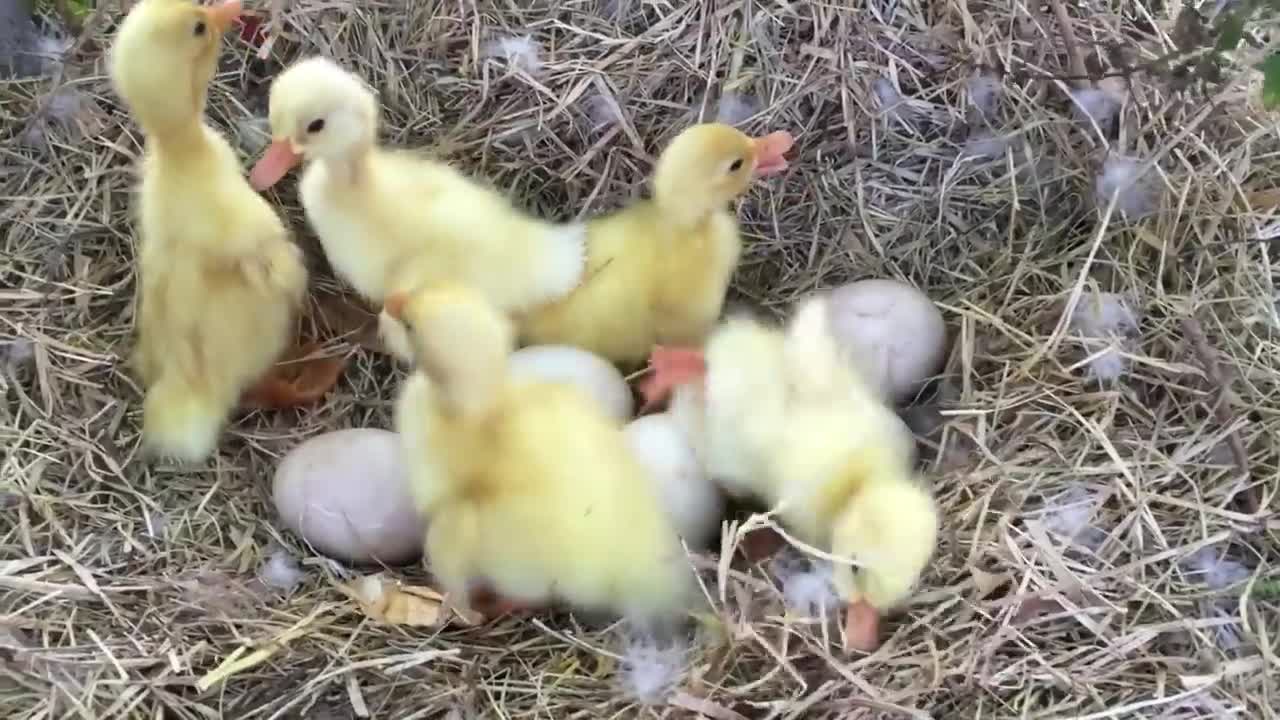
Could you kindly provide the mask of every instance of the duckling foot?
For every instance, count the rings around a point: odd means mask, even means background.
[[[845,651],[851,651],[856,650],[869,653],[873,652],[880,647],[879,611],[864,600],[854,600],[847,605],[846,615],[844,647]]]
[[[242,395],[241,405],[248,408],[279,409],[310,404],[320,400],[338,381],[347,363],[346,357],[307,357],[321,348],[319,343],[309,342],[286,351],[284,355],[268,373]]]
[[[665,402],[677,387],[701,379],[708,372],[702,351],[696,349],[669,347],[658,345],[653,348],[650,357],[650,374],[639,384],[639,391],[644,400],[640,413],[646,412]]]
[[[520,601],[502,596],[488,586],[479,586],[470,591],[468,603],[471,609],[480,614],[488,621],[495,620],[505,615],[514,614],[533,609],[531,606]]]

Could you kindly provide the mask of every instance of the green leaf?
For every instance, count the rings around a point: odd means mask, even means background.
[[[1244,18],[1239,12],[1226,13],[1218,25],[1218,37],[1214,48],[1219,51],[1227,51],[1234,50],[1239,44],[1243,36]]]
[[[1265,107],[1272,108],[1280,105],[1280,52],[1271,54],[1259,67],[1264,75],[1264,80],[1262,92],[1262,99]]]

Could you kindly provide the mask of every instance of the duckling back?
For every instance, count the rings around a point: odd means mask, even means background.
[[[539,604],[556,597],[580,608],[612,610],[637,620],[656,620],[677,615],[692,597],[692,575],[675,530],[663,510],[657,494],[618,426],[578,390],[556,383],[511,380],[504,366],[511,342],[507,320],[473,289],[436,288],[407,303],[389,303],[388,312],[412,318],[414,347],[421,368],[402,391],[395,418],[407,456],[414,496],[430,524],[426,543],[433,570],[450,592],[466,594],[471,583],[488,583],[499,595],[528,604]]]
[[[433,570],[452,591],[463,592],[473,582],[486,580],[502,595],[535,604],[556,597],[580,608],[616,611],[632,619],[648,620],[674,616],[692,599],[692,576],[678,537],[620,431],[569,388],[532,381],[511,386],[490,419],[462,428],[449,428],[446,419],[436,426],[420,457],[435,459],[434,467],[417,466],[413,476],[421,497],[432,496],[427,547]],[[444,481],[453,489],[442,497],[429,488]]]
[[[693,436],[709,474],[722,480],[731,493],[771,499],[776,495],[777,478],[769,471],[771,457],[777,452],[777,443],[785,429],[789,400],[781,332],[751,318],[740,316],[731,318],[713,332],[705,348],[707,371],[702,389],[681,388],[673,402],[678,414],[687,401],[680,396],[692,392],[700,392],[704,398],[702,432]]]
[[[584,230],[580,225],[547,222],[520,211],[500,193],[443,163],[413,152],[384,149],[377,144],[378,102],[372,90],[359,78],[325,57],[310,57],[293,64],[271,83],[270,118],[275,143],[251,173],[260,187],[267,188],[304,157],[309,162],[299,186],[300,200],[336,273],[372,301],[381,302],[386,295],[444,281],[462,281],[473,287],[504,312],[521,312],[564,296],[580,282],[585,259]]]
[[[742,249],[736,221],[728,211],[717,211],[695,226],[683,226],[672,222],[651,199],[587,223],[587,264],[581,284],[565,298],[535,309],[522,320],[522,339],[529,344],[564,343],[587,349],[627,369],[641,364],[654,344],[701,344],[719,317],[732,273]]]

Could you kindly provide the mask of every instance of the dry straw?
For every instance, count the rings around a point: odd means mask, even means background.
[[[213,124],[253,147],[270,77],[292,59],[323,52],[367,78],[382,98],[385,141],[430,149],[511,192],[518,203],[558,220],[612,208],[641,193],[658,149],[697,118],[740,117],[752,133],[787,128],[799,138],[794,170],[753,190],[739,208],[748,243],[732,302],[781,313],[801,294],[857,278],[891,276],[918,284],[944,307],[955,345],[943,381],[911,416],[928,426],[928,474],[946,515],[939,550],[910,606],[888,624],[888,642],[875,656],[844,657],[829,625],[788,612],[768,563],[706,573],[719,614],[684,658],[689,672],[664,702],[643,706],[621,689],[617,635],[558,616],[445,631],[374,625],[335,586],[341,571],[274,527],[268,492],[273,464],[298,440],[332,428],[386,425],[400,370],[364,349],[323,407],[241,417],[205,469],[149,466],[138,460],[139,392],[123,361],[130,344],[135,273],[129,190],[141,141],[105,82],[102,53],[120,9],[102,2],[55,80],[0,83],[0,361],[0,716],[15,718],[677,717],[750,718],[1275,718],[1280,707],[1280,543],[1276,515],[1280,313],[1275,284],[1280,136],[1242,81],[1197,97],[1170,94],[1159,81],[1137,75],[1123,102],[1090,101],[1119,113],[1109,135],[1068,99],[1070,66],[1091,62],[1094,48],[1121,45],[1140,61],[1168,50],[1168,2],[1069,2],[1074,63],[1053,10],[1003,1],[592,0],[498,2],[309,0],[289,4],[273,23],[269,59],[230,37],[209,106]],[[1157,197],[1153,213],[1137,221],[1094,191],[1109,150],[1146,162],[1142,190]],[[1123,297],[1136,326],[1080,334],[1072,313],[1103,296]],[[289,593],[260,578],[278,543],[301,561],[302,581]],[[334,288],[288,182],[277,193],[324,286]],[[1103,384],[1087,363],[1119,356],[1122,372]],[[79,108],[71,123],[40,118],[56,106]],[[71,86],[86,101],[50,103],[51,93]],[[424,572],[410,567],[397,575],[423,584]]]

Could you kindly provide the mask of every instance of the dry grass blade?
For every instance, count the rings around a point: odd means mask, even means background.
[[[788,613],[768,565],[699,558],[718,629],[691,646],[686,683],[664,704],[641,707],[617,686],[610,634],[563,617],[410,626],[374,622],[329,583],[306,582],[285,597],[254,577],[268,548],[280,541],[305,566],[343,573],[275,525],[267,480],[280,456],[307,436],[344,427],[391,427],[392,398],[404,372],[379,352],[370,309],[344,306],[341,296],[286,180],[271,194],[310,257],[316,293],[303,331],[350,356],[341,382],[312,406],[237,416],[214,460],[196,469],[147,464],[139,456],[140,390],[129,366],[136,282],[130,189],[142,140],[101,73],[119,4],[100,2],[56,79],[0,84],[0,630],[0,716],[216,718],[424,717],[1041,718],[1276,718],[1280,695],[1272,672],[1280,628],[1280,527],[1270,501],[1280,489],[1280,304],[1275,181],[1280,175],[1280,133],[1241,79],[1203,101],[1137,74],[1109,137],[1079,123],[1071,102],[1045,78],[1093,61],[1100,48],[1121,46],[1141,61],[1165,54],[1178,3],[1016,3],[976,0],[832,2],[733,0],[272,1],[251,43],[230,32],[209,104],[209,123],[229,136],[266,116],[268,81],[287,62],[321,52],[364,76],[380,94],[383,141],[429,150],[504,190],[522,207],[556,220],[592,216],[642,194],[656,154],[673,135],[699,118],[734,117],[752,134],[785,129],[797,136],[791,170],[754,188],[738,208],[747,244],[730,303],[775,315],[812,290],[872,276],[908,279],[943,306],[955,346],[936,394],[927,473],[945,517],[938,553],[907,608],[882,618],[884,645],[873,655],[843,653],[838,626]],[[1132,297],[1138,328],[1115,346],[1125,372],[1103,385],[1084,369],[1110,349],[1060,323],[1066,303],[1097,292]],[[1110,146],[1147,163],[1161,193],[1153,215],[1137,223],[1103,216],[1093,197],[1097,172]],[[20,140],[62,87],[81,92],[92,122],[43,123],[38,144]],[[970,112],[975,65],[1009,70],[986,83],[982,113]],[[386,571],[407,586],[431,586],[419,567]],[[1064,43],[1055,8],[1069,12],[1075,53]],[[1259,507],[1240,509],[1232,500],[1256,489]],[[1230,404],[1205,378],[1230,378]],[[259,149],[242,136],[244,165]]]

